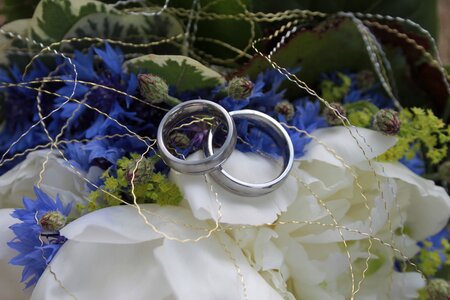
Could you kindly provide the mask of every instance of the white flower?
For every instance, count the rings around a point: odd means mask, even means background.
[[[39,172],[49,150],[41,150],[30,153],[25,160],[1,176],[0,177],[0,208],[18,208],[23,207],[22,198],[27,197],[33,199],[35,198],[33,187],[39,183]],[[72,169],[67,165],[66,161],[51,153],[43,175],[41,189],[53,198],[58,195],[65,204],[70,203],[84,202],[87,194],[86,185],[83,179]],[[25,285],[20,282],[21,276],[22,268],[17,266],[13,266],[8,263],[11,258],[18,254],[5,244],[13,239],[13,233],[8,227],[19,221],[9,216],[11,209],[0,209],[0,299],[28,299],[32,289],[23,290]],[[81,172],[82,177],[88,175]]]
[[[40,150],[29,153],[25,160],[4,174],[0,178],[0,207],[7,208],[18,208],[23,206],[22,201],[23,197],[34,198],[33,186],[37,185],[39,181],[39,174],[46,157],[49,150]],[[86,195],[85,181],[69,166],[66,161],[56,156],[55,153],[51,153],[43,174],[41,189],[54,199],[58,194],[64,203],[75,202],[81,201]],[[81,176],[87,176],[82,171]]]
[[[32,289],[24,290],[24,285],[20,281],[22,268],[8,264],[8,261],[17,254],[14,250],[8,247],[6,243],[13,239],[14,235],[12,231],[8,228],[18,220],[13,218],[10,215],[13,209],[0,209],[0,282],[0,299],[5,299],[24,300],[30,298],[31,290]]]
[[[280,213],[287,210],[288,206],[294,202],[298,191],[298,185],[294,177],[288,177],[285,183],[278,189],[272,193],[259,197],[245,197],[237,195],[223,188],[212,180],[205,180],[205,176],[201,175],[189,175],[172,171],[169,176],[180,188],[188,202],[191,209],[195,217],[202,220],[211,219],[218,220],[220,207],[221,223],[259,225],[275,221]],[[241,180],[256,183],[266,182],[272,179],[276,176],[279,165],[272,161],[265,158],[258,154],[249,153],[247,154],[235,151],[225,163],[224,168],[231,174]],[[202,154],[198,152],[187,158],[190,160],[197,160]],[[218,196],[216,200],[215,192]]]
[[[195,219],[189,210],[181,207],[168,207],[162,208],[156,205],[142,205],[143,213],[151,224],[167,237],[157,233],[147,225],[134,207],[126,206],[111,207],[94,212],[75,221],[64,228],[62,234],[69,239],[60,250],[51,264],[52,271],[57,274],[58,282],[47,268],[35,288],[31,299],[73,299],[72,294],[78,299],[168,299],[244,299],[246,294],[248,299],[282,299],[276,292],[248,263],[240,250],[225,232],[214,232],[209,238],[199,239],[208,235],[208,231],[214,228],[213,224]]]
[[[358,290],[357,299],[413,299],[424,284],[422,277],[416,272],[395,272],[393,265],[394,260],[413,256],[417,251],[416,242],[439,231],[446,223],[450,214],[450,199],[443,189],[417,176],[400,164],[380,163],[374,159],[394,144],[396,139],[365,129],[350,132],[358,139],[359,147],[346,128],[337,127],[314,131],[314,136],[334,150],[336,154],[331,153],[320,143],[313,141],[308,145],[306,154],[296,165],[288,182],[275,193],[259,198],[242,197],[229,193],[213,183],[213,189],[219,195],[216,200],[203,176],[191,176],[174,173],[170,176],[182,189],[187,200],[182,207],[160,207],[156,205],[142,205],[141,216],[135,207],[110,207],[84,216],[65,227],[61,233],[69,239],[51,263],[51,270],[46,270],[33,292],[32,299],[72,299],[71,294],[80,299],[166,299],[347,299]],[[265,179],[263,173],[273,174],[273,166],[260,157],[250,154],[235,153],[228,163],[228,171],[253,182]],[[218,231],[210,232],[219,216],[217,200],[221,205],[222,222],[227,224]],[[405,235],[400,234],[403,225]],[[397,251],[386,245],[391,244]]]

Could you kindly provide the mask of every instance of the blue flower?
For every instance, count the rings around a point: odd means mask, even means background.
[[[281,102],[286,100],[285,95],[286,90],[281,89],[282,84],[286,82],[287,78],[276,70],[270,69],[257,76],[252,94],[247,98],[243,100],[235,100],[230,97],[226,97],[218,101],[223,106],[229,111],[244,109],[252,109],[260,111],[271,116],[280,122],[286,123],[287,125],[296,127],[299,130],[291,129],[287,129],[294,146],[295,157],[298,158],[304,154],[304,147],[310,140],[302,131],[310,133],[315,130],[327,126],[325,120],[320,114],[320,103],[305,97],[292,102],[293,108],[295,112],[294,116],[288,120],[282,115],[275,110],[276,105]],[[244,120],[237,120],[237,127],[238,135],[243,141],[238,141],[237,148],[241,151],[247,152],[249,151],[256,152],[261,151],[274,157],[279,157],[281,154],[279,147],[268,134]],[[296,73],[299,70],[291,70]]]
[[[285,90],[280,90],[280,85],[288,79],[273,68],[259,74],[255,82],[251,95],[245,99],[234,99],[228,96],[218,101],[226,110],[231,111],[239,110],[244,108],[257,110],[266,113],[272,112],[275,105],[285,99],[284,98]]]
[[[386,96],[380,84],[376,80],[375,76],[372,72],[368,71],[363,71],[359,73],[355,73],[347,71],[342,72],[334,72],[326,73],[322,75],[323,80],[329,80],[333,82],[338,86],[342,86],[343,81],[339,74],[347,76],[351,81],[350,87],[342,100],[344,104],[348,103],[352,103],[362,101],[368,101],[370,102],[380,109],[396,108],[395,107],[393,100]],[[367,74],[371,74],[367,77],[371,77],[364,83],[358,82],[358,77],[360,78]]]
[[[411,159],[406,159],[406,157],[403,157],[400,161],[401,163],[407,167],[416,174],[420,176],[423,176],[421,175],[425,174],[425,163],[423,159],[421,158],[419,153],[415,153],[417,154]]]
[[[55,113],[49,127],[52,132],[59,132],[62,125],[66,123],[67,119],[73,115],[73,121],[69,123],[67,131],[71,138],[81,139],[127,132],[124,128],[111,119],[114,119],[128,126],[130,130],[151,133],[156,129],[155,125],[150,122],[144,122],[144,117],[138,115],[142,108],[142,104],[132,101],[130,97],[108,89],[78,83],[75,93],[75,98],[82,99],[89,105],[98,109],[111,117],[109,118],[83,105],[72,102],[68,103],[59,111]],[[101,85],[135,96],[138,92],[138,82],[135,74],[123,72],[122,67],[125,58],[119,48],[114,48],[107,44],[104,49],[91,47],[86,54],[75,50],[73,62],[77,69],[79,80]],[[73,83],[67,83],[57,90],[59,94],[69,96],[73,90]],[[58,106],[65,102],[66,98],[60,97],[55,99],[54,106]],[[62,74],[71,74],[71,65],[62,69]],[[96,61],[96,57],[100,58],[100,62]],[[149,106],[144,108],[149,110]]]
[[[66,239],[55,232],[48,234],[42,228],[39,221],[45,215],[50,212],[58,212],[67,218],[71,210],[71,205],[64,206],[58,196],[55,201],[41,190],[35,187],[36,200],[25,198],[23,200],[24,208],[14,210],[11,215],[21,221],[9,227],[14,232],[15,238],[7,245],[20,253],[9,261],[11,265],[24,266],[21,282],[26,282],[26,288],[34,285],[44,271]]]
[[[8,87],[3,89],[4,97],[1,106],[2,106],[0,120],[4,121],[0,131],[0,155],[4,154],[9,147],[14,142],[34,124],[39,120],[38,118],[36,100],[38,93],[31,89],[20,87]],[[0,81],[13,84],[30,81],[39,78],[45,77],[49,71],[39,60],[30,71],[22,78],[22,74],[18,67],[14,65],[8,70],[0,69]],[[33,129],[14,146],[10,150],[6,157],[9,157],[30,147],[49,141],[39,125]],[[8,169],[6,167],[0,168],[0,175]],[[45,104],[47,100],[44,95],[42,100]],[[10,168],[15,164],[9,164],[8,168]]]

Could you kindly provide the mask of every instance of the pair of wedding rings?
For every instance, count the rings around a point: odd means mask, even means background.
[[[247,109],[229,112],[219,105],[211,101],[199,99],[184,102],[171,109],[164,117],[159,126],[157,134],[157,141],[161,158],[171,168],[181,173],[194,174],[208,174],[221,186],[237,194],[245,196],[260,196],[273,191],[279,187],[287,177],[293,165],[294,153],[292,142],[287,132],[275,119],[261,112]],[[235,149],[237,139],[236,126],[233,119],[243,119],[247,120],[269,135],[281,150],[283,162],[283,168],[280,174],[272,180],[262,183],[250,183],[237,179],[224,170],[222,166]],[[218,126],[209,130],[207,141],[203,144],[204,158],[195,161],[178,158],[169,151],[170,134],[183,122],[193,117],[212,117],[225,127],[226,137],[219,149],[214,149],[213,140],[214,136],[217,131]]]

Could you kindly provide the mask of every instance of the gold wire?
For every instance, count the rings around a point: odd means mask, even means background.
[[[156,140],[140,136],[121,123],[99,109],[86,103],[87,95],[81,100],[74,99],[42,88],[45,83],[57,82],[74,83],[73,93],[77,84],[82,84],[96,88],[106,89],[131,98],[156,109],[167,110],[116,89],[89,82],[78,80],[65,80],[54,78],[43,79],[15,84],[0,82],[0,88],[17,87],[38,91],[37,103],[40,120],[35,126],[41,123],[50,142],[15,154],[10,159],[5,156],[18,141],[12,143],[10,147],[2,156],[0,160],[0,166],[19,157],[38,149],[51,147],[41,170],[39,184],[43,179],[42,175],[52,149],[55,148],[71,169],[81,178],[99,190],[124,204],[134,206],[147,226],[168,239],[184,243],[189,242],[196,242],[212,236],[214,232],[231,229],[220,225],[222,216],[221,210],[222,204],[216,191],[205,175],[205,182],[208,184],[218,206],[217,221],[212,229],[194,227],[190,224],[183,224],[178,221],[145,209],[141,209],[134,192],[134,184],[135,174],[139,165],[149,151],[153,150]],[[182,18],[194,18],[196,23],[200,20],[244,20],[249,22],[251,30],[251,36],[247,46],[242,50],[222,41],[206,37],[195,36],[195,31],[192,38],[201,41],[215,43],[238,54],[233,58],[224,60],[216,58],[207,53],[197,50],[188,50],[193,57],[205,62],[228,63],[243,57],[250,58],[248,50],[252,49],[269,61],[270,65],[287,78],[316,98],[335,113],[345,127],[355,129],[356,134],[361,137],[371,151],[371,147],[348,120],[341,115],[294,74],[279,66],[271,60],[271,55],[266,56],[255,47],[257,43],[277,37],[303,20],[322,19],[329,15],[323,13],[304,10],[291,10],[275,13],[250,12],[241,1],[237,0],[245,12],[236,14],[220,14],[207,11],[208,5],[195,12],[195,17],[191,16],[191,10],[178,8],[165,7],[166,12]],[[147,148],[141,155],[133,170],[131,183],[132,187],[133,205],[88,181],[68,160],[58,146],[69,143],[85,143],[95,139],[123,138],[130,137],[136,138],[145,144]],[[387,215],[392,242],[388,243],[373,235],[372,221],[367,198],[355,172],[335,151],[313,136],[295,127],[281,123],[286,127],[304,134],[322,145],[349,170],[364,200],[364,204],[369,213],[370,233],[363,232],[345,227],[339,224],[323,200],[319,200],[318,195],[304,182],[300,181],[326,210],[328,214],[332,216],[333,224],[326,224],[314,221],[292,221],[286,222],[278,221],[264,226],[269,226],[289,224],[302,224],[317,225],[338,229],[344,244],[350,264],[350,271],[352,278],[352,300],[360,289],[367,270],[371,252],[372,241],[376,241],[398,254],[419,273],[424,276],[417,266],[395,246],[390,216],[379,178],[372,164],[365,151],[350,129],[348,130],[367,160],[377,181],[377,188],[384,203]],[[44,121],[59,109],[53,110],[48,116],[43,116],[40,100],[41,93],[62,97],[67,100],[59,108],[71,101],[103,115],[125,129],[127,133],[80,140],[59,140],[75,114],[72,115],[62,127],[56,138],[52,139],[45,126]],[[33,57],[27,66],[24,75],[28,71],[33,62],[41,55],[50,51],[57,55],[63,55],[75,67],[70,60],[69,54],[63,54],[53,49],[65,43],[70,43],[86,41],[94,43],[108,43],[135,48],[145,48],[164,43],[171,43],[176,44],[177,40],[183,38],[186,34],[181,34],[147,43],[130,43],[109,39],[103,39],[92,37],[65,39],[46,46],[22,36],[2,30],[3,34],[30,42],[42,48],[40,52]],[[369,244],[365,270],[355,289],[354,278],[350,254],[341,230],[358,233],[368,238]],[[208,232],[196,238],[186,239],[170,236],[159,230],[156,226],[149,222],[144,212],[156,217],[191,228]],[[439,62],[421,46],[406,35],[391,27],[374,21],[363,20],[364,24],[376,27],[394,34],[408,42],[439,67]],[[255,23],[262,22],[279,22],[286,21],[275,33],[269,36],[255,40]],[[228,249],[228,256],[233,262],[244,289],[244,298],[248,298],[245,282],[239,266]],[[48,267],[54,278],[63,289],[75,299],[74,295],[67,290],[49,266]],[[30,87],[26,84],[42,84],[39,88]],[[381,63],[383,77],[387,78],[386,71]],[[381,60],[376,50],[377,61]],[[29,133],[27,130],[19,139]],[[239,226],[243,229],[251,226]],[[124,12],[131,11],[125,8]],[[226,253],[228,248],[223,247]],[[134,8],[133,11],[140,12]]]

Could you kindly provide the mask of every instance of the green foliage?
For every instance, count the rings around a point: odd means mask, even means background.
[[[268,12],[272,12],[296,8],[329,13],[335,13],[341,11],[347,11],[388,15],[401,17],[410,19],[420,24],[426,29],[431,32],[432,35],[437,36],[437,28],[438,24],[437,17],[437,0],[385,0],[371,1],[349,0],[287,0],[279,1],[269,0],[261,1],[253,0],[254,11],[259,10]]]
[[[220,15],[231,15],[244,14],[246,9],[251,7],[252,0],[200,0],[199,2],[202,12],[219,15],[219,18],[209,19],[200,19],[196,25],[197,29],[194,47],[216,59],[215,63],[219,62],[220,64],[235,67],[239,66],[229,59],[233,59],[240,54],[224,46],[221,44],[226,43],[238,49],[242,50],[250,46],[252,35],[252,25],[257,36],[259,24],[254,22],[253,25],[248,21],[244,20],[225,18],[220,18]],[[169,6],[178,8],[191,9],[193,0],[171,0]],[[156,0],[148,1],[162,6],[166,0]],[[187,26],[187,18],[185,18],[185,23]],[[218,40],[218,43],[210,40]]]
[[[18,19],[22,19],[29,18],[32,16],[35,9],[39,2],[39,0],[5,0],[2,7],[1,14],[5,16],[5,21],[10,22]]]
[[[131,158],[124,157],[118,160],[116,174],[114,176],[112,170],[107,170],[102,176],[104,183],[101,188],[90,193],[89,198],[89,202],[86,206],[78,205],[77,208],[81,211],[91,211],[102,208],[112,206],[116,206],[122,204],[122,200],[129,203],[134,203],[132,196],[132,188],[131,181],[134,171],[134,192],[137,204],[148,203],[156,203],[162,206],[167,205],[178,205],[181,201],[183,197],[178,187],[167,179],[162,173],[155,173],[153,169],[155,164],[160,159],[156,156],[142,159],[136,169],[136,163],[140,160],[140,156],[132,153]]]
[[[445,266],[450,266],[450,245],[449,241],[444,238],[441,241],[441,249],[432,249],[433,244],[428,241],[423,241],[423,248],[421,248],[420,252],[416,255],[415,259],[420,270],[428,277],[432,277],[436,275],[439,269]],[[441,255],[445,255],[445,260],[443,263],[441,260]]]
[[[446,125],[443,121],[435,116],[431,110],[426,110],[419,108],[412,108],[410,109],[403,109],[400,113],[401,127],[398,136],[398,141],[396,145],[390,149],[380,157],[381,160],[392,161],[396,161],[400,159],[404,156],[409,159],[413,158],[418,150],[423,149],[424,154],[431,164],[437,164],[447,156],[448,144],[450,141],[450,125]]]
[[[314,27],[312,30],[303,30],[294,36],[272,56],[273,60],[283,67],[290,68],[297,68],[301,65],[301,70],[299,74],[299,78],[311,86],[320,78],[321,74],[334,71],[347,69],[354,70],[373,69],[362,39],[358,30],[352,21],[338,18],[331,18]],[[253,79],[259,73],[270,67],[269,63],[262,57],[255,57],[243,72],[250,75]]]
[[[80,0],[76,1],[64,0],[42,0],[36,9],[30,24],[32,38],[45,43],[49,43],[61,40],[64,36],[77,21],[87,15],[100,12],[105,12],[114,13],[114,10],[110,9],[104,4],[100,2],[92,0]]]
[[[347,117],[351,124],[358,127],[363,127],[367,128],[371,127],[372,123],[373,116],[377,113],[379,109],[373,104],[368,101],[363,100],[357,102],[351,103],[344,105],[344,107],[347,113]]]
[[[168,14],[162,14],[154,16],[136,15],[130,15],[103,12],[101,13],[93,13],[78,19],[64,34],[65,39],[76,37],[94,36],[99,38],[116,40],[127,43],[146,43],[162,39],[162,38],[176,36],[183,33],[183,28],[176,18]],[[164,53],[178,53],[179,49],[172,45],[165,44],[164,46],[158,46],[160,50],[164,50]],[[129,47],[121,46],[125,52]],[[136,51],[136,48],[130,47],[130,50]]]
[[[351,78],[339,72],[337,74],[342,81],[340,85],[337,84],[331,80],[324,80],[320,83],[321,97],[329,102],[341,102],[345,96],[349,91],[352,82]]]
[[[125,65],[130,72],[136,72],[154,74],[164,79],[167,84],[176,86],[177,90],[180,91],[195,90],[209,88],[213,88],[225,82],[225,80],[220,74],[189,57],[173,55],[155,55],[151,54],[133,59],[126,62]]]

